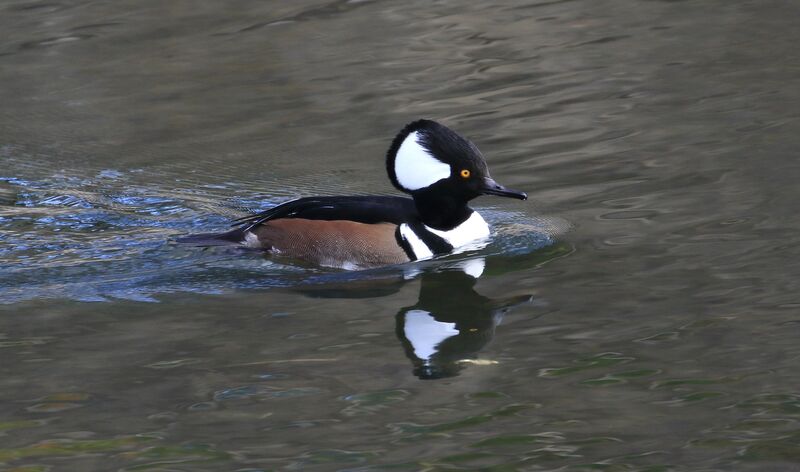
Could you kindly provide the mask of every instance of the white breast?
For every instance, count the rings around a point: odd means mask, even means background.
[[[426,259],[432,257],[433,253],[430,249],[417,235],[406,223],[400,225],[400,234],[408,243],[413,251],[418,260],[421,259]]]
[[[445,239],[455,250],[476,242],[485,241],[490,235],[490,229],[486,222],[477,211],[473,211],[472,215],[465,221],[458,226],[450,230],[446,231],[437,230],[426,226],[427,230]]]
[[[478,212],[473,211],[472,215],[466,220],[458,226],[448,231],[444,231],[438,230],[425,226],[426,230],[442,238],[453,247],[453,252],[458,252],[469,249],[479,249],[484,247],[490,235],[490,229],[488,225]],[[433,257],[433,252],[411,228],[406,223],[400,226],[400,235],[407,241],[418,260],[427,259]]]

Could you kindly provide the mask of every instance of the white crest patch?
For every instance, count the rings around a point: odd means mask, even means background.
[[[472,215],[466,220],[458,226],[448,231],[437,230],[426,226],[427,230],[443,238],[455,249],[463,248],[469,244],[486,240],[490,235],[490,230],[488,225],[482,217],[477,211],[473,211]]]
[[[440,343],[449,338],[459,334],[458,330],[455,323],[441,322],[437,321],[429,312],[422,310],[411,310],[406,313],[404,327],[404,334],[413,347],[415,356],[423,360],[428,360],[437,352],[437,348]]]
[[[434,255],[431,250],[417,235],[407,224],[400,224],[400,234],[409,244],[415,255],[418,260],[430,258]]]
[[[405,189],[411,191],[418,190],[429,186],[440,180],[450,178],[451,170],[449,165],[440,161],[436,158],[418,142],[419,132],[415,131],[408,134],[397,151],[394,162],[394,170],[398,183]]]

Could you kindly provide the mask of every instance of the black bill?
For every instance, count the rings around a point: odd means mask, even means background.
[[[509,189],[499,184],[492,179],[488,177],[484,181],[484,187],[482,190],[482,194],[514,198],[522,200],[527,200],[527,194],[523,192]]]

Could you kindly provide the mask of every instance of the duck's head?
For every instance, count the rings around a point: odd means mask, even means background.
[[[466,202],[484,194],[515,198],[525,200],[528,196],[523,192],[509,189],[492,180],[483,156],[475,145],[452,130],[434,121],[422,119],[407,124],[395,138],[387,153],[387,170],[391,181],[396,188],[415,197],[421,194],[434,195],[460,200]]]

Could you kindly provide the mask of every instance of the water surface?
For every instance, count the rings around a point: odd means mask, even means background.
[[[788,2],[666,1],[389,2],[379,1],[216,2],[44,2],[13,0],[0,6],[0,469],[5,470],[614,470],[796,470],[800,461],[799,291],[798,198],[798,7]],[[230,219],[300,195],[392,193],[383,166],[384,149],[402,125],[421,116],[440,120],[475,141],[487,157],[495,180],[530,194],[527,202],[482,198],[475,203],[496,231],[490,246],[428,263],[353,273],[296,266],[248,252],[177,247],[169,241],[182,234],[226,228]]]

